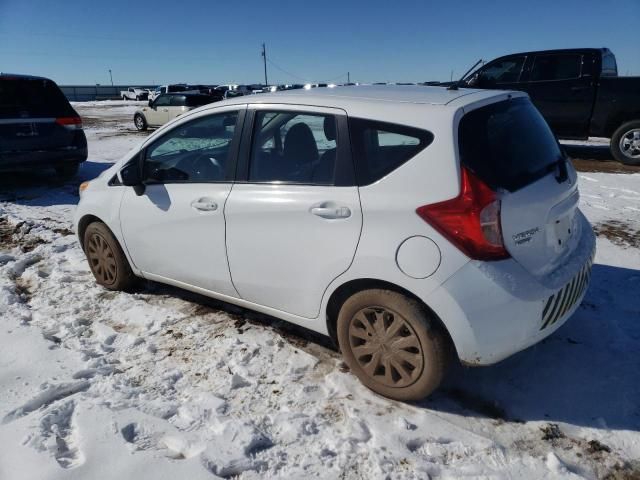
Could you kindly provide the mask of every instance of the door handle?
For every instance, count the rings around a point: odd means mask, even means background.
[[[205,198],[200,198],[191,202],[191,207],[197,210],[202,211],[216,211],[218,207],[217,203],[211,199]]]
[[[347,218],[351,216],[351,211],[348,207],[342,206],[343,207],[322,205],[313,207],[310,210],[311,213],[322,218],[329,219],[342,219]]]

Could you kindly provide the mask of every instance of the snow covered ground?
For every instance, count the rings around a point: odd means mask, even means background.
[[[404,404],[381,398],[366,390],[342,365],[339,355],[320,340],[275,320],[154,283],[134,294],[108,292],[95,284],[71,228],[78,180],[91,178],[144,138],[133,129],[134,102],[94,102],[75,106],[84,117],[91,153],[76,182],[59,183],[49,175],[0,177],[0,479],[71,479],[268,478],[587,478],[639,478],[640,469],[640,174],[580,173],[582,208],[600,235],[592,285],[582,306],[569,322],[546,341],[495,366],[475,369],[456,366],[442,389],[421,404]]]

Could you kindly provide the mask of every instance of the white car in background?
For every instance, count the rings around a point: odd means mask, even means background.
[[[546,123],[524,93],[415,86],[362,86],[303,90],[236,98],[190,111],[147,138],[142,145],[97,178],[81,185],[81,198],[75,217],[77,234],[97,283],[113,290],[131,289],[139,277],[170,284],[280,318],[330,336],[337,342],[349,368],[366,385],[381,395],[402,400],[421,399],[440,384],[453,353],[467,365],[490,365],[536,343],[557,330],[575,312],[588,287],[595,245],[593,230],[578,208],[577,176]]]
[[[158,127],[189,111],[201,106],[217,101],[220,99],[209,95],[184,92],[186,93],[171,93],[161,95],[154,100],[149,100],[147,106],[137,110],[134,116],[134,124],[138,130],[143,131],[150,127]]]
[[[126,90],[120,91],[120,93],[122,100],[134,100],[138,101],[143,100],[147,100],[149,95],[149,90],[136,87],[130,87]]]
[[[157,87],[149,94],[149,100],[155,100],[159,96],[166,93],[173,93],[184,92],[190,90],[186,84],[172,84],[170,85],[165,85]]]

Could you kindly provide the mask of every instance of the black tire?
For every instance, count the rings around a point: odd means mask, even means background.
[[[402,401],[422,400],[438,387],[445,375],[451,355],[448,336],[420,303],[394,291],[379,289],[371,289],[356,293],[345,301],[340,310],[337,321],[338,342],[345,362],[364,385],[380,395]]]
[[[91,270],[97,283],[110,290],[123,291],[128,291],[134,288],[138,282],[119,243],[107,226],[100,222],[92,222],[86,229],[83,236],[83,247]]]
[[[621,125],[614,133],[611,139],[610,145],[611,151],[615,159],[624,164],[629,165],[640,165],[640,120],[634,120]],[[623,145],[626,141],[628,147],[625,151]],[[635,142],[633,139],[635,134]]]
[[[57,166],[55,168],[56,173],[59,178],[66,181],[74,177],[78,173],[79,167],[79,163],[70,163]]]
[[[134,124],[139,131],[146,131],[148,127],[148,125],[145,118],[142,114],[135,114],[134,117]]]
[[[137,95],[135,98],[136,101],[139,101],[140,99],[139,95],[138,97]]]
[[[127,99],[127,97],[123,95],[122,98],[123,101],[126,101]]]

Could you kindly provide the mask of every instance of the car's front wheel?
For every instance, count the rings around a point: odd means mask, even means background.
[[[387,397],[404,401],[419,400],[429,395],[438,387],[445,374],[450,356],[448,336],[419,302],[394,291],[379,289],[372,289],[358,292],[345,301],[340,310],[337,322],[337,333],[339,345],[346,363],[363,384],[375,392]]]
[[[615,131],[611,139],[611,150],[614,157],[623,164],[632,165],[640,165],[640,120],[636,120],[624,124]]]
[[[100,222],[95,222],[88,225],[83,235],[83,247],[91,270],[98,284],[110,290],[130,290],[136,285],[137,279],[132,270],[124,253],[117,240],[107,226]]]
[[[140,114],[136,114],[134,117],[134,123],[138,131],[143,131],[147,130],[148,125],[144,117]]]

